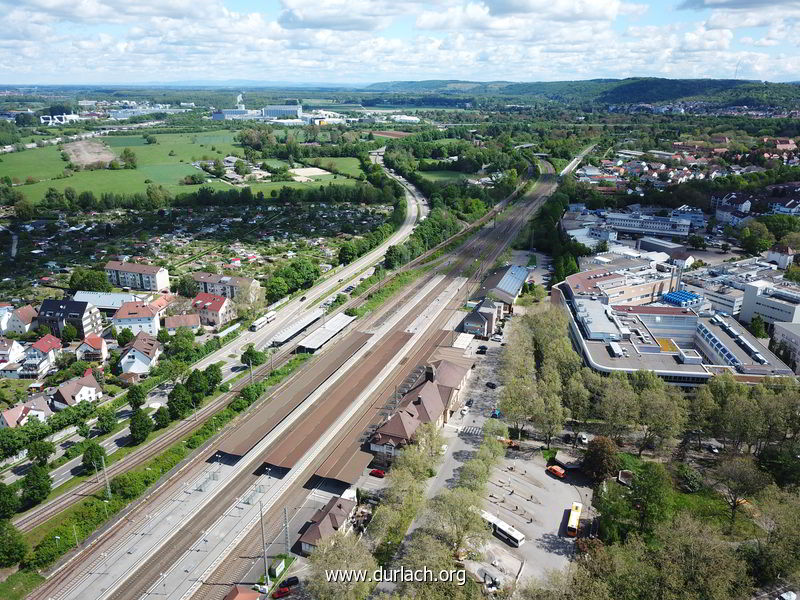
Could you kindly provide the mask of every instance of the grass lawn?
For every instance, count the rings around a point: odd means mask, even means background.
[[[195,191],[198,186],[186,186],[179,183],[185,176],[199,172],[190,164],[197,160],[221,159],[230,154],[242,154],[242,150],[235,142],[233,132],[225,130],[204,133],[184,134],[156,134],[157,144],[147,144],[141,135],[108,136],[102,139],[115,153],[120,154],[124,148],[131,148],[137,156],[138,169],[82,171],[64,179],[49,179],[62,173],[66,165],[56,147],[41,148],[4,156],[0,165],[0,177],[7,174],[23,181],[29,176],[42,180],[37,183],[19,187],[27,199],[40,201],[50,187],[63,191],[68,186],[79,192],[92,190],[97,196],[105,192],[127,193],[144,192],[150,183],[162,186],[173,194]],[[319,185],[319,183],[277,182],[250,184],[254,192],[262,191],[268,193],[284,186],[301,188]],[[230,185],[212,178],[206,184],[215,189],[230,189]],[[340,184],[353,184],[348,179],[341,177],[335,180],[331,176],[330,180]],[[285,161],[267,159],[270,166],[287,165]],[[357,165],[358,159],[332,159],[353,162]]]
[[[3,398],[0,404],[10,407],[16,404],[15,395],[16,391],[21,391],[27,397],[28,385],[29,387],[33,381],[26,379],[12,379],[4,378],[0,380],[0,398]]]
[[[7,600],[21,600],[27,596],[31,591],[43,582],[45,578],[34,572],[28,571],[21,571],[11,575],[4,581],[0,585],[0,598]]]
[[[349,157],[322,157],[320,160],[320,167],[326,169],[328,164],[333,164],[336,170],[342,173],[355,177],[357,177],[362,174],[360,162],[357,158]]]
[[[61,175],[68,164],[61,159],[59,150],[54,146],[46,147],[4,154],[0,158],[0,177],[9,176],[16,183],[24,183],[26,178],[30,176],[36,179],[47,179]],[[26,191],[28,187],[21,187],[22,192]]]
[[[475,175],[472,175],[454,171],[440,170],[434,170],[432,171],[419,171],[418,173],[424,178],[435,183],[442,182],[446,183],[451,182],[458,182]]]

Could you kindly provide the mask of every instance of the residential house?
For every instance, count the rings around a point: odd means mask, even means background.
[[[185,327],[195,332],[201,327],[199,314],[190,314],[178,315],[166,317],[165,322],[165,328],[170,335],[174,335],[180,327]]]
[[[236,307],[230,299],[218,295],[206,293],[201,293],[196,296],[192,302],[192,307],[199,316],[202,324],[217,327],[225,324],[233,320],[237,317]]]
[[[129,328],[134,335],[143,332],[155,336],[160,328],[160,321],[156,309],[150,305],[143,302],[126,302],[121,306],[111,319],[112,325],[119,331]]]
[[[789,265],[793,264],[798,251],[784,244],[775,244],[768,250],[767,257],[767,262],[774,262],[781,269],[787,269]]]
[[[83,361],[104,363],[109,355],[108,347],[105,339],[99,335],[91,334],[83,340],[76,350],[76,358]]]
[[[199,287],[199,292],[204,293],[213,294],[233,299],[241,300],[245,302],[254,302],[258,300],[260,289],[260,283],[255,279],[243,277],[235,277],[224,275],[201,272],[194,272],[192,277]]]
[[[62,300],[48,299],[43,301],[39,309],[38,324],[48,326],[53,334],[61,338],[64,327],[68,324],[72,325],[77,331],[78,336],[82,339],[91,334],[100,334],[103,330],[102,316],[95,306],[87,302],[79,302],[72,300]]]
[[[125,346],[120,358],[120,367],[123,375],[132,375],[137,377],[143,375],[148,374],[155,365],[162,351],[162,346],[154,337],[144,332],[139,332],[129,344]]]
[[[11,332],[23,335],[35,328],[38,314],[37,310],[32,305],[25,305],[13,311],[8,321],[7,327],[3,333]]]
[[[156,313],[159,319],[165,315],[166,311],[170,304],[174,301],[175,297],[169,294],[165,294],[159,296],[150,302],[149,305]]]
[[[377,429],[370,441],[370,450],[376,453],[377,457],[384,461],[390,461],[403,447],[414,441],[416,430],[424,423],[432,423],[439,427],[443,426],[460,406],[460,391],[463,387],[470,372],[468,368],[460,366],[447,360],[440,360],[427,365],[421,376],[408,392],[400,399],[398,411]]]
[[[36,418],[41,422],[45,422],[53,414],[44,395],[39,395],[0,413],[0,429],[7,428],[14,428],[23,426],[32,418]]]
[[[153,291],[169,290],[169,274],[167,269],[158,266],[116,261],[110,261],[104,266],[109,282],[113,285],[119,287],[128,287],[134,289]]]
[[[0,337],[0,363],[16,363],[24,358],[24,349],[22,345],[15,340]]]
[[[4,333],[8,328],[8,323],[14,310],[13,306],[9,303],[0,303],[0,333]]]
[[[92,374],[88,373],[82,377],[69,380],[63,383],[59,386],[52,399],[53,406],[55,410],[62,410],[69,406],[74,406],[83,402],[90,402],[100,400],[103,395],[102,389]]]
[[[338,531],[346,533],[352,529],[352,523],[351,519],[355,511],[357,504],[354,500],[346,499],[342,497],[332,497],[325,506],[317,511],[311,519],[311,524],[300,538],[301,551],[305,554],[310,554],[322,542]]]
[[[56,359],[62,348],[61,341],[51,334],[47,334],[28,347],[25,352],[25,359],[19,375],[22,378],[41,379],[49,370],[55,366]]]

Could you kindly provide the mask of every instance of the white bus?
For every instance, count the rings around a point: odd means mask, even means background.
[[[490,527],[495,536],[496,536],[511,546],[518,547],[525,543],[525,536],[513,527],[496,516],[482,510],[480,512],[482,518]]]
[[[267,324],[275,320],[277,313],[274,311],[270,311],[265,315],[257,319],[251,324],[250,329],[252,331],[257,331],[262,328]]]

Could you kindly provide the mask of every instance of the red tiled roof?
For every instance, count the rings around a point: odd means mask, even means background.
[[[32,347],[36,349],[45,354],[46,354],[52,350],[60,349],[62,345],[60,340],[51,334],[47,334],[32,345]]]
[[[82,344],[86,344],[96,350],[101,350],[105,342],[103,338],[95,334],[90,334],[83,340]]]
[[[183,327],[195,328],[200,326],[200,319],[198,314],[185,314],[183,315],[178,315],[166,317],[165,322],[165,327],[168,329]]]
[[[14,313],[16,313],[21,322],[27,325],[31,323],[37,316],[37,312],[35,308],[30,305],[25,305],[15,310]]]
[[[195,309],[208,310],[214,312],[220,312],[228,299],[222,296],[208,293],[200,293],[193,300],[192,305]]]
[[[133,301],[123,303],[114,315],[113,319],[140,318],[152,318],[157,314],[157,310],[147,303]]]
[[[108,269],[145,274],[155,274],[160,271],[163,267],[152,265],[147,265],[135,263],[115,261],[108,261],[104,268]]]

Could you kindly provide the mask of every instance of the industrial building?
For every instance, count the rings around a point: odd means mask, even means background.
[[[717,374],[729,372],[742,382],[753,383],[766,376],[781,376],[792,375],[792,370],[729,316],[701,314],[693,309],[674,306],[643,306],[619,304],[605,305],[599,299],[583,298],[568,298],[566,282],[554,286],[554,298],[567,308],[570,318],[570,334],[585,362],[591,368],[602,373],[652,371],[670,383],[683,386],[696,386],[704,383]]]
[[[688,236],[691,222],[687,219],[668,217],[649,216],[638,213],[608,213],[606,217],[606,224],[619,232],[635,234],[675,236]]]
[[[513,312],[512,308],[516,299],[520,294],[529,274],[528,268],[512,265],[497,270],[484,279],[479,290],[473,297],[476,301],[480,301],[487,297],[491,298],[502,305],[502,311],[506,313]]]
[[[659,264],[653,268],[649,267],[635,272],[621,271],[611,271],[607,269],[598,269],[578,273],[568,276],[562,284],[564,292],[569,300],[584,298],[598,301],[607,305],[614,303],[638,305],[660,301],[664,295],[677,290],[679,281],[675,268],[671,265]]]
[[[671,255],[672,253],[687,250],[684,244],[677,243],[648,236],[646,236],[637,240],[636,248],[645,251],[649,251],[664,252]]]
[[[749,324],[755,316],[759,316],[767,323],[785,322],[794,323],[800,322],[800,287],[789,282],[773,283],[764,280],[760,280],[745,284],[743,301],[739,320]]]
[[[289,118],[301,118],[302,114],[302,105],[298,104],[289,104],[285,105],[268,105],[261,109],[261,115],[266,118],[278,118],[282,119]]]

